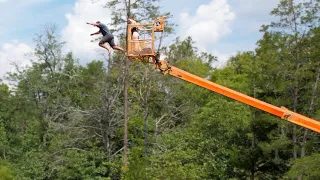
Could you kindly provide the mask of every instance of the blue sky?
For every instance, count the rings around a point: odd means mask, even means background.
[[[93,5],[90,0],[0,0],[0,76],[12,69],[9,62],[16,61],[21,62],[18,64],[28,64],[27,59],[24,54],[31,51],[34,47],[33,39],[35,34],[41,30],[41,24],[52,22],[58,25],[62,40],[67,41],[66,49],[72,50],[82,63],[86,63],[95,58],[101,58],[105,51],[99,47],[94,43],[90,42],[91,38],[89,34],[97,30],[85,24],[86,21],[95,21],[98,19],[108,23],[111,11],[100,6],[107,0],[97,0]],[[232,55],[239,51],[254,50],[255,44],[261,37],[259,30],[260,26],[271,22],[273,18],[268,13],[277,6],[279,0],[170,0],[161,0],[160,3],[163,12],[170,12],[173,16],[173,21],[178,25],[175,35],[165,41],[166,44],[170,44],[173,38],[177,36],[183,37],[190,36],[197,41],[197,45],[200,50],[212,53],[218,57],[221,65]]]
[[[16,39],[22,42],[31,43],[35,33],[39,32],[40,27],[41,28],[40,24],[42,24],[45,22],[53,22],[57,23],[61,27],[66,26],[67,22],[65,16],[66,13],[71,11],[72,7],[74,6],[75,0],[7,0],[1,3],[1,0],[0,1],[0,10],[2,18],[0,20],[0,44],[8,42],[14,39]]]

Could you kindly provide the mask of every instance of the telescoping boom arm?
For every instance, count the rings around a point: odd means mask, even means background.
[[[249,96],[241,93],[220,85],[207,80],[192,74],[170,65],[164,60],[160,60],[160,65],[156,66],[161,70],[163,74],[169,74],[176,77],[205,88],[220,94],[241,102],[249,105],[269,113],[288,121],[301,126],[320,133],[320,122],[289,110],[284,107],[278,107],[267,103]]]
[[[279,117],[283,119],[301,126],[312,130],[320,133],[320,122],[289,110],[283,107],[278,107],[259,100],[225,87],[202,78],[182,70],[170,65],[164,60],[159,60],[159,55],[155,50],[154,42],[155,40],[155,32],[163,32],[165,28],[165,21],[166,17],[164,16],[155,19],[153,23],[149,24],[128,24],[127,52],[126,52],[128,59],[137,61],[141,62],[152,63],[156,65],[156,69],[160,69],[163,74],[169,74],[176,77],[205,88],[220,94],[254,107]],[[138,39],[134,39],[131,34],[133,28],[141,29],[140,33],[140,37]],[[151,37],[147,36],[151,35]]]

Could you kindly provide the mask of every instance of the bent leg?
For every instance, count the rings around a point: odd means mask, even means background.
[[[108,50],[108,54],[110,55],[111,51],[111,49],[106,43],[102,44],[99,43],[99,46]]]
[[[124,49],[119,46],[112,46],[113,49],[121,51],[126,51]]]
[[[125,50],[119,46],[116,46],[114,40],[113,36],[112,39],[109,41],[108,42],[113,49],[125,52]]]
[[[111,52],[111,48],[108,46],[107,46],[106,42],[108,41],[108,37],[104,36],[99,43],[99,46],[108,50],[108,51],[109,56]]]

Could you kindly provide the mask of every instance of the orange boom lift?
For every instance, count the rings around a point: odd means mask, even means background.
[[[155,64],[155,68],[160,70],[164,74],[169,74],[176,77],[197,85],[215,92],[233,99],[254,107],[279,117],[290,122],[309,129],[314,131],[320,133],[320,121],[315,120],[294,112],[289,110],[284,107],[278,107],[246,95],[228,88],[212,82],[187,72],[168,64],[166,60],[159,60],[159,54],[155,50],[154,44],[155,40],[155,32],[164,32],[165,25],[164,27],[166,17],[162,15],[162,17],[155,19],[153,23],[147,24],[129,24],[127,28],[128,28],[128,36],[127,43],[128,41],[127,53],[128,59],[137,61],[142,62]],[[137,40],[132,40],[131,37],[132,37],[131,30],[134,27],[138,27],[140,34],[140,38]]]

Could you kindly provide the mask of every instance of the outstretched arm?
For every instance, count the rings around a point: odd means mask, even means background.
[[[92,23],[88,22],[85,24],[93,25],[94,26],[98,26],[98,24],[96,23]]]
[[[102,33],[100,31],[100,30],[94,33],[90,34],[91,36],[94,35]]]

